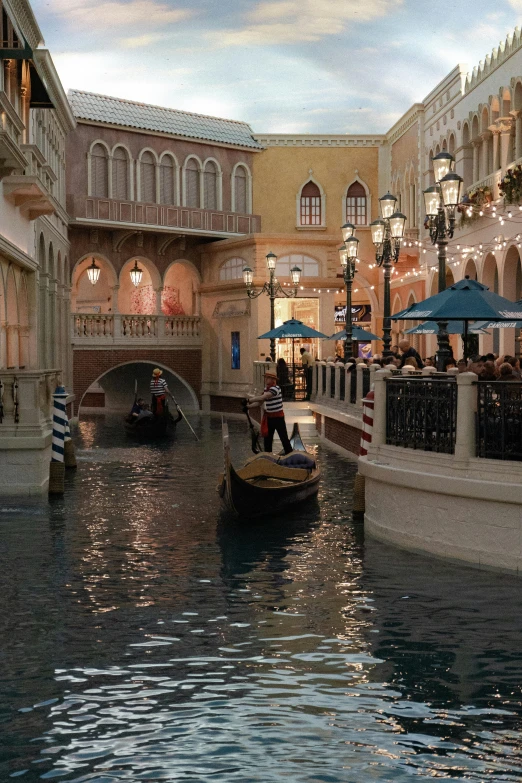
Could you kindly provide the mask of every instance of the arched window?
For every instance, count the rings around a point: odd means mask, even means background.
[[[365,187],[359,182],[355,182],[347,189],[346,204],[346,221],[356,225],[367,225],[367,197]]]
[[[125,200],[130,199],[128,155],[124,148],[118,147],[113,151],[112,172],[112,198],[119,200]]]
[[[243,269],[248,265],[244,259],[239,257],[233,257],[224,262],[220,268],[219,273],[219,281],[225,281],[234,280],[242,278]]]
[[[248,178],[246,169],[242,166],[238,166],[235,171],[234,176],[234,202],[233,209],[236,213],[247,214],[248,212]]]
[[[95,197],[108,198],[108,153],[106,148],[101,144],[95,144],[91,152],[91,195]]]
[[[155,159],[153,153],[149,151],[145,151],[141,156],[140,163],[140,201],[151,203],[156,203],[156,172]]]
[[[164,155],[161,160],[160,165],[160,203],[167,205],[173,205],[177,203],[176,192],[176,175],[175,162],[171,155]]]
[[[186,206],[191,207],[200,207],[200,182],[198,162],[192,157],[187,163],[185,169]]]
[[[301,189],[300,210],[300,225],[321,225],[321,194],[318,186],[314,183],[310,181]]]
[[[276,273],[277,277],[290,277],[290,271],[292,267],[297,266],[301,271],[301,277],[319,277],[319,263],[314,259],[305,255],[299,254],[291,254],[278,259],[276,266]]]
[[[218,209],[218,174],[216,164],[209,160],[205,165],[204,176],[204,209]]]

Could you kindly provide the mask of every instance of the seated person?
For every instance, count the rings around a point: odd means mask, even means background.
[[[137,416],[136,421],[139,422],[145,419],[150,418],[154,415],[150,409],[150,407],[148,404],[144,403],[142,406],[142,410],[140,412]]]
[[[143,410],[144,402],[143,398],[138,398],[134,403],[131,410],[130,415],[134,419],[138,417],[142,410]]]

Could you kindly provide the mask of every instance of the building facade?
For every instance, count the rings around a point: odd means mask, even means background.
[[[48,51],[42,48],[43,39],[29,4],[23,0],[2,8],[2,47],[0,51],[0,361],[0,461],[1,465],[0,494],[37,493],[47,486],[51,438],[50,404],[55,385],[70,381],[70,340],[68,330],[69,294],[69,267],[68,219],[65,201],[65,139],[75,122]]]

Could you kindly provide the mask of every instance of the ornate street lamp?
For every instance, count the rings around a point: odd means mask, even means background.
[[[397,263],[399,258],[401,242],[404,235],[406,216],[400,212],[395,210],[397,200],[395,196],[388,193],[379,199],[382,217],[374,221],[370,225],[373,243],[376,249],[376,263],[384,268],[384,293],[383,316],[383,357],[391,356],[391,318],[390,287],[392,263]]]
[[[436,184],[424,191],[425,206],[427,225],[432,243],[437,246],[438,256],[438,293],[444,291],[446,287],[446,264],[448,240],[453,237],[455,225],[455,210],[461,200],[463,181],[459,175],[453,172],[454,160],[453,156],[447,152],[440,152],[433,160],[433,167]],[[444,369],[445,360],[452,355],[447,332],[447,322],[439,322],[437,361],[437,367],[440,371]]]
[[[92,285],[95,285],[98,281],[100,274],[100,268],[96,264],[93,256],[91,265],[87,269],[87,275],[89,280]]]
[[[243,268],[243,277],[249,298],[254,299],[266,292],[270,299],[270,329],[275,329],[275,300],[277,296],[283,296],[288,298],[292,298],[297,296],[298,287],[300,279],[301,271],[296,265],[290,271],[292,282],[294,287],[289,291],[284,290],[275,275],[277,260],[277,256],[271,252],[266,255],[266,262],[269,273],[269,280],[265,282],[262,288],[258,290],[253,288],[253,270],[249,267]],[[273,362],[276,360],[275,339],[270,339],[270,355]]]
[[[137,260],[135,260],[135,264],[132,270],[130,270],[130,276],[133,283],[135,287],[138,287],[142,279],[143,274],[142,270],[138,267]]]
[[[343,274],[346,290],[346,319],[344,347],[344,361],[346,362],[349,358],[356,357],[357,351],[357,343],[353,341],[352,332],[353,328],[352,321],[352,285],[356,269],[359,240],[353,234],[356,228],[350,224],[346,224],[342,228],[343,237],[346,237],[345,242],[339,249],[340,262],[343,270]],[[353,230],[348,234],[347,226]]]

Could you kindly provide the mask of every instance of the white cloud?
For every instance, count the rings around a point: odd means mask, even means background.
[[[234,30],[225,30],[208,34],[217,45],[228,46],[276,45],[318,41],[328,36],[339,35],[348,23],[364,23],[386,15],[403,5],[404,0],[340,0],[268,0],[257,5],[247,17],[245,27]]]
[[[196,12],[188,9],[178,8],[173,9],[166,3],[155,0],[131,0],[131,2],[121,2],[117,0],[109,0],[105,2],[96,0],[54,0],[51,7],[52,13],[58,15],[70,26],[77,28],[82,25],[88,31],[110,30],[116,28],[138,28],[141,32],[144,28],[151,29],[181,22],[193,16]]]

